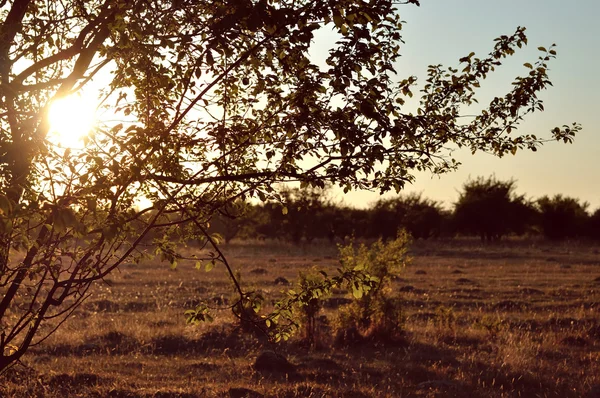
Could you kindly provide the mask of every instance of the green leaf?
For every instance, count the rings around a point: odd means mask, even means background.
[[[211,235],[211,239],[215,242],[215,244],[219,245],[225,239],[221,236],[222,235],[218,233],[214,233]]]
[[[56,232],[60,233],[65,231],[70,228],[77,229],[81,226],[73,210],[67,207],[61,208],[56,208],[54,212],[53,219],[53,225]]]
[[[335,25],[339,28],[344,25],[344,21],[341,15],[337,14],[333,16],[333,20]]]
[[[362,286],[356,286],[354,283],[352,286],[352,293],[355,298],[358,299],[362,298],[364,292]]]

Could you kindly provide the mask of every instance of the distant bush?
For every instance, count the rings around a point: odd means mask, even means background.
[[[576,199],[560,195],[551,198],[545,196],[535,201],[527,200],[525,196],[516,194],[516,184],[514,180],[502,181],[491,177],[466,181],[452,211],[445,211],[441,204],[420,194],[410,194],[379,200],[367,208],[357,209],[334,201],[329,187],[285,188],[279,191],[280,200],[258,205],[237,201],[222,207],[210,220],[209,233],[216,233],[228,242],[235,238],[274,239],[297,243],[327,240],[331,243],[347,243],[350,239],[369,240],[381,239],[386,240],[395,238],[398,230],[404,229],[415,239],[426,239],[439,236],[470,235],[479,236],[482,241],[498,240],[507,235],[542,235],[549,239],[559,239],[581,237],[600,239],[600,209],[591,216],[587,214],[587,204]],[[165,223],[179,224],[175,215],[163,216]]]
[[[503,181],[498,180],[494,177],[485,178],[481,177],[467,181],[464,185],[458,201],[455,205],[453,219],[453,223],[457,232],[469,235],[478,235],[482,240],[497,240],[510,233],[523,234],[528,228],[534,224],[535,214],[535,208],[521,196],[515,194],[516,184],[515,180]]]
[[[239,200],[228,204],[219,209],[210,220],[208,232],[212,233],[217,233],[224,238],[225,242],[228,243],[233,239],[237,237],[248,237],[250,233],[251,223],[252,218],[249,215],[253,208],[246,202]]]
[[[540,226],[545,237],[549,239],[558,240],[568,238],[580,237],[584,235],[584,232],[589,216],[587,212],[588,203],[581,202],[577,199],[560,195],[556,195],[553,197],[544,196],[536,201],[540,212]]]
[[[323,223],[327,218],[331,218],[331,210],[334,206],[328,197],[328,189],[312,188],[282,188],[279,193],[281,201],[268,203],[264,206],[264,210],[267,214],[267,223],[262,225],[259,231],[269,237],[288,240],[297,244],[303,240],[310,242],[316,239],[329,237],[329,232]]]
[[[597,209],[588,219],[586,231],[588,236],[589,237],[593,239],[600,239],[600,209]]]
[[[425,239],[439,235],[443,220],[443,211],[439,203],[423,197],[421,194],[409,194],[390,199],[383,199],[378,201],[371,210],[371,216],[370,229],[372,237],[380,237],[385,240],[390,239],[395,237],[399,229],[404,229],[410,233],[414,239]]]

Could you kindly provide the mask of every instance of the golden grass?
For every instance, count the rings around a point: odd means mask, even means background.
[[[600,384],[600,253],[594,245],[574,243],[557,245],[540,242],[510,241],[486,246],[474,241],[417,241],[412,248],[413,262],[394,283],[393,289],[404,299],[405,340],[393,345],[372,342],[347,348],[333,347],[332,330],[321,329],[319,349],[308,350],[298,339],[275,346],[260,338],[235,332],[234,320],[227,308],[232,298],[232,289],[223,270],[199,271],[184,263],[174,270],[158,262],[125,265],[105,283],[97,286],[93,295],[59,331],[25,357],[24,366],[18,365],[0,380],[0,396],[196,397],[234,396],[241,387],[269,397],[401,397],[513,397],[581,397],[594,392]],[[264,291],[269,299],[280,297],[284,286],[273,283],[279,276],[295,282],[298,272],[317,267],[332,271],[337,267],[336,248],[330,245],[296,246],[271,242],[239,242],[224,248],[234,267],[240,271],[243,285]],[[294,374],[284,375],[259,373],[251,367],[256,356],[264,349],[277,350],[298,368]],[[195,327],[186,325],[183,313],[203,299],[215,308],[216,322]],[[333,323],[337,309],[329,304],[323,312]]]

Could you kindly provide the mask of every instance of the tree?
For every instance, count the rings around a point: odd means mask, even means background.
[[[589,218],[587,228],[587,235],[591,238],[596,240],[600,239],[600,209],[597,209]]]
[[[360,1],[256,0],[193,1],[189,0],[68,0],[62,1],[16,0],[0,2],[0,213],[0,371],[19,360],[29,347],[45,338],[39,330],[52,330],[86,298],[88,289],[128,259],[142,256],[139,244],[150,232],[156,233],[156,252],[174,265],[182,260],[173,237],[200,233],[203,244],[213,246],[212,257],[193,260],[222,264],[233,280],[242,303],[249,300],[205,225],[214,213],[236,200],[271,199],[276,183],[294,181],[317,188],[332,183],[348,189],[400,190],[417,169],[441,173],[458,167],[450,149],[458,146],[502,156],[524,148],[534,150],[545,140],[571,141],[579,126],[555,128],[547,140],[531,134],[514,135],[515,128],[526,115],[544,108],[537,95],[550,84],[547,74],[548,62],[556,55],[554,48],[540,48],[541,55],[524,77],[517,77],[510,92],[495,99],[466,124],[460,109],[476,101],[475,93],[481,82],[508,56],[527,43],[524,27],[497,39],[490,54],[479,58],[472,53],[460,60],[459,69],[430,66],[418,109],[410,111],[403,107],[405,97],[414,95],[416,77],[396,78],[394,64],[400,55],[402,23],[397,9],[402,3],[389,0]],[[95,127],[79,146],[68,147],[51,139],[48,109],[54,100],[92,88],[100,85],[98,104],[109,117]],[[322,68],[308,54],[317,29],[333,31],[337,39]],[[131,227],[141,221],[144,229]]]
[[[252,220],[251,212],[253,211],[252,207],[247,203],[241,200],[237,200],[227,204],[224,206],[218,209],[209,222],[208,232],[212,234],[217,234],[221,236],[227,244],[233,239],[241,235],[246,236],[248,234]]]
[[[429,199],[422,197],[422,194],[411,194],[388,199],[382,199],[377,201],[372,211],[372,219],[371,223],[372,235],[376,237],[380,236],[384,239],[394,238],[397,234],[399,229],[404,229],[411,234],[413,238],[417,239],[421,238],[426,239],[435,235],[439,234],[443,218],[443,211],[438,203]]]
[[[327,230],[322,224],[324,215],[327,209],[330,205],[326,189],[305,187],[306,188],[287,188],[280,191],[283,200],[284,208],[277,208],[274,212],[275,217],[272,217],[271,222],[276,222],[283,228],[283,235],[289,238],[293,242],[297,244],[303,239],[310,242],[317,238],[322,238],[327,236]]]
[[[552,198],[545,196],[537,200],[537,205],[540,212],[541,226],[544,236],[550,239],[557,240],[585,235],[585,229],[589,216],[587,212],[588,202],[581,203],[578,199],[560,195],[556,195]]]
[[[458,201],[455,205],[454,214],[454,220],[455,228],[460,232],[479,235],[482,241],[496,240],[509,233],[522,234],[533,221],[535,211],[527,202],[524,197],[515,194],[516,184],[515,180],[500,181],[493,177],[486,178],[480,177],[474,180],[467,181],[464,185]]]

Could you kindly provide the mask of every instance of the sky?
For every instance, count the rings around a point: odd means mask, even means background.
[[[590,212],[600,208],[600,98],[600,24],[596,21],[600,13],[600,0],[456,0],[420,0],[421,6],[399,5],[400,16],[404,20],[402,56],[396,66],[399,80],[415,74],[422,83],[426,78],[427,65],[436,64],[457,67],[459,59],[473,51],[480,57],[485,57],[493,48],[495,37],[513,34],[518,26],[525,26],[529,44],[512,57],[505,59],[502,67],[483,83],[477,97],[481,104],[488,103],[495,96],[502,96],[508,92],[515,77],[530,72],[522,65],[526,62],[534,63],[540,54],[537,48],[555,43],[558,57],[550,62],[549,76],[554,86],[540,95],[546,110],[529,115],[518,132],[534,134],[539,137],[550,137],[550,129],[577,121],[583,128],[572,145],[555,142],[545,144],[538,152],[519,151],[516,156],[508,155],[500,159],[485,153],[472,154],[467,150],[455,152],[455,158],[463,164],[457,171],[438,176],[417,172],[415,182],[405,187],[404,193],[416,192],[441,203],[448,209],[457,200],[462,186],[467,180],[494,175],[499,180],[516,180],[517,194],[524,194],[530,199],[561,194],[577,198],[590,204]],[[333,192],[334,198],[352,206],[366,207],[381,197],[379,193],[366,191],[343,194],[340,188]],[[324,60],[332,40],[325,40],[320,54],[312,54]],[[393,192],[385,196],[394,196]]]
[[[486,103],[495,96],[504,96],[515,76],[528,74],[522,63],[536,61],[539,54],[538,47],[556,43],[558,55],[550,64],[549,76],[554,86],[540,95],[545,107],[545,112],[532,114],[521,126],[520,132],[549,138],[552,127],[579,122],[583,128],[572,145],[555,142],[545,144],[538,152],[522,151],[499,159],[487,154],[472,155],[469,151],[457,151],[456,158],[463,164],[458,171],[439,176],[423,173],[416,174],[416,181],[405,188],[405,193],[419,192],[450,207],[457,199],[463,183],[469,179],[494,175],[501,180],[516,180],[517,192],[533,199],[546,195],[564,194],[588,202],[592,211],[600,207],[600,98],[600,23],[596,20],[600,14],[600,0],[502,0],[420,0],[421,6],[401,5],[399,11],[404,22],[402,57],[396,66],[400,78],[414,75],[424,82],[428,64],[456,66],[459,59],[472,51],[483,58],[493,47],[493,39],[503,34],[510,35],[520,26],[526,26],[529,45],[506,61],[494,77],[483,82],[478,97],[481,103]],[[335,192],[335,197],[357,207],[364,207],[381,197],[376,192],[353,192],[347,195]]]

